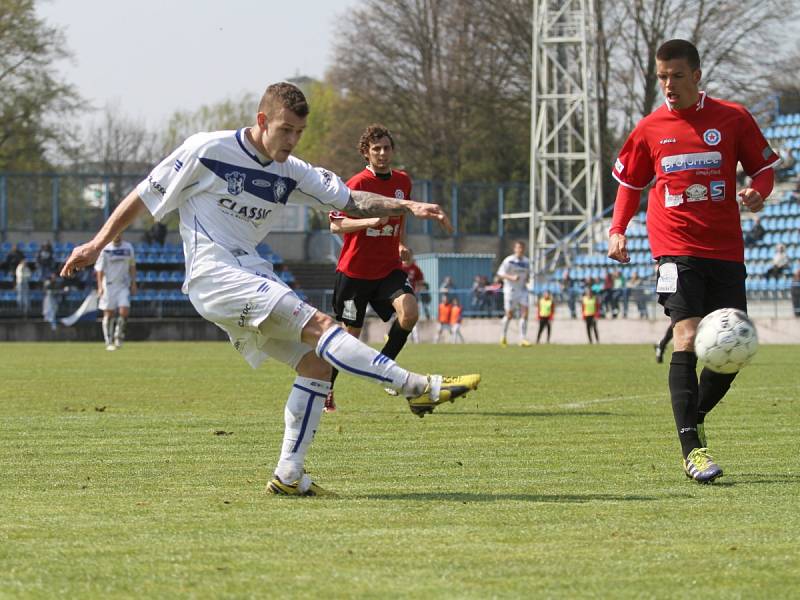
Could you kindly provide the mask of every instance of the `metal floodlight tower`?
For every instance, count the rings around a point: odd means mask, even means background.
[[[597,113],[595,43],[596,33],[594,0],[533,0],[532,49],[530,200],[529,213],[506,215],[507,218],[529,217],[529,249],[535,276],[542,278],[562,262],[571,263],[570,249],[592,252],[601,235],[599,219],[602,211],[601,161]]]

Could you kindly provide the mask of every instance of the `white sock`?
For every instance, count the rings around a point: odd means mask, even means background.
[[[318,427],[324,404],[325,398],[331,387],[331,382],[297,376],[294,382],[285,407],[285,428],[281,453],[275,473],[283,483],[291,484],[300,479],[303,474],[304,459]]]
[[[121,342],[124,338],[127,319],[125,317],[119,316],[116,320],[116,324],[115,328],[114,337],[115,341]]]
[[[509,324],[509,319],[507,315],[502,316],[502,323],[503,333],[502,337],[505,338],[507,337],[507,333]]]
[[[102,328],[105,344],[108,345],[112,343],[112,319],[110,316],[104,315],[102,319]]]
[[[427,383],[427,377],[410,372],[402,368],[389,358],[363,343],[338,326],[334,326],[325,331],[319,340],[316,349],[317,355],[343,373],[347,373],[381,385],[393,388],[406,396],[418,396],[423,392]]]
[[[527,337],[527,330],[528,324],[527,319],[521,318],[520,317],[519,322],[521,337],[524,339],[528,338]]]

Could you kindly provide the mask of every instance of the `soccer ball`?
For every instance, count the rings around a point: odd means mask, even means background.
[[[728,374],[736,373],[751,361],[758,348],[758,340],[756,328],[744,311],[730,308],[724,308],[712,312],[702,319],[698,327],[695,340],[695,351],[699,360],[703,362],[707,368],[717,373]]]

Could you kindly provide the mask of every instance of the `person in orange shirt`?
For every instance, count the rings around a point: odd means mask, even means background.
[[[438,323],[436,337],[434,343],[439,343],[442,334],[446,328],[448,333],[452,333],[450,322],[450,318],[452,309],[452,305],[447,295],[446,294],[442,294],[438,308]]]
[[[551,335],[551,322],[553,318],[555,306],[552,296],[549,291],[545,291],[538,302],[538,309],[539,329],[537,335],[536,343],[539,344],[542,334],[545,329],[547,330],[547,336],[546,340],[549,344]]]
[[[451,309],[449,322],[451,327],[451,339],[452,343],[465,343],[465,340],[460,331],[462,318],[462,314],[463,310],[458,299],[454,297],[451,304]]]
[[[599,315],[600,307],[598,299],[588,286],[582,298],[583,316],[586,324],[586,328],[590,345],[592,342],[592,332],[594,332],[595,343],[599,343],[599,338],[596,320]]]

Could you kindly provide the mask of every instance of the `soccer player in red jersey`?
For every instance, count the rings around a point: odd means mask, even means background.
[[[344,235],[344,242],[338,263],[333,298],[333,306],[337,320],[344,322],[349,333],[356,337],[360,336],[368,304],[385,323],[396,314],[381,354],[392,359],[397,357],[418,320],[418,307],[413,287],[402,267],[402,261],[411,259],[411,253],[405,245],[405,222],[402,216],[383,218],[352,218],[342,212],[330,212],[330,228],[333,233]],[[411,180],[405,172],[391,168],[394,151],[394,143],[391,131],[380,125],[371,125],[361,134],[358,150],[368,163],[365,169],[353,176],[346,184],[350,189],[374,192],[401,199],[411,196]],[[334,410],[333,386],[326,401],[326,411]],[[338,372],[334,367],[331,384],[335,382]]]
[[[773,167],[781,160],[769,146],[750,113],[741,105],[712,98],[699,90],[701,74],[698,50],[688,41],[676,39],[665,42],[656,54],[657,75],[666,103],[640,121],[626,141],[612,171],[619,184],[610,234],[608,257],[624,263],[630,261],[625,238],[626,227],[638,209],[641,191],[651,184],[647,213],[647,229],[653,256],[658,262],[657,296],[674,326],[674,348],[668,378],[674,416],[684,459],[685,475],[701,483],[709,483],[723,473],[708,453],[703,420],[727,392],[735,375],[717,374],[704,367],[698,381],[694,340],[700,318],[719,308],[732,307],[746,311],[744,251],[738,199],[747,210],[759,212],[774,185]],[[736,168],[739,161],[753,182],[736,194]]]

